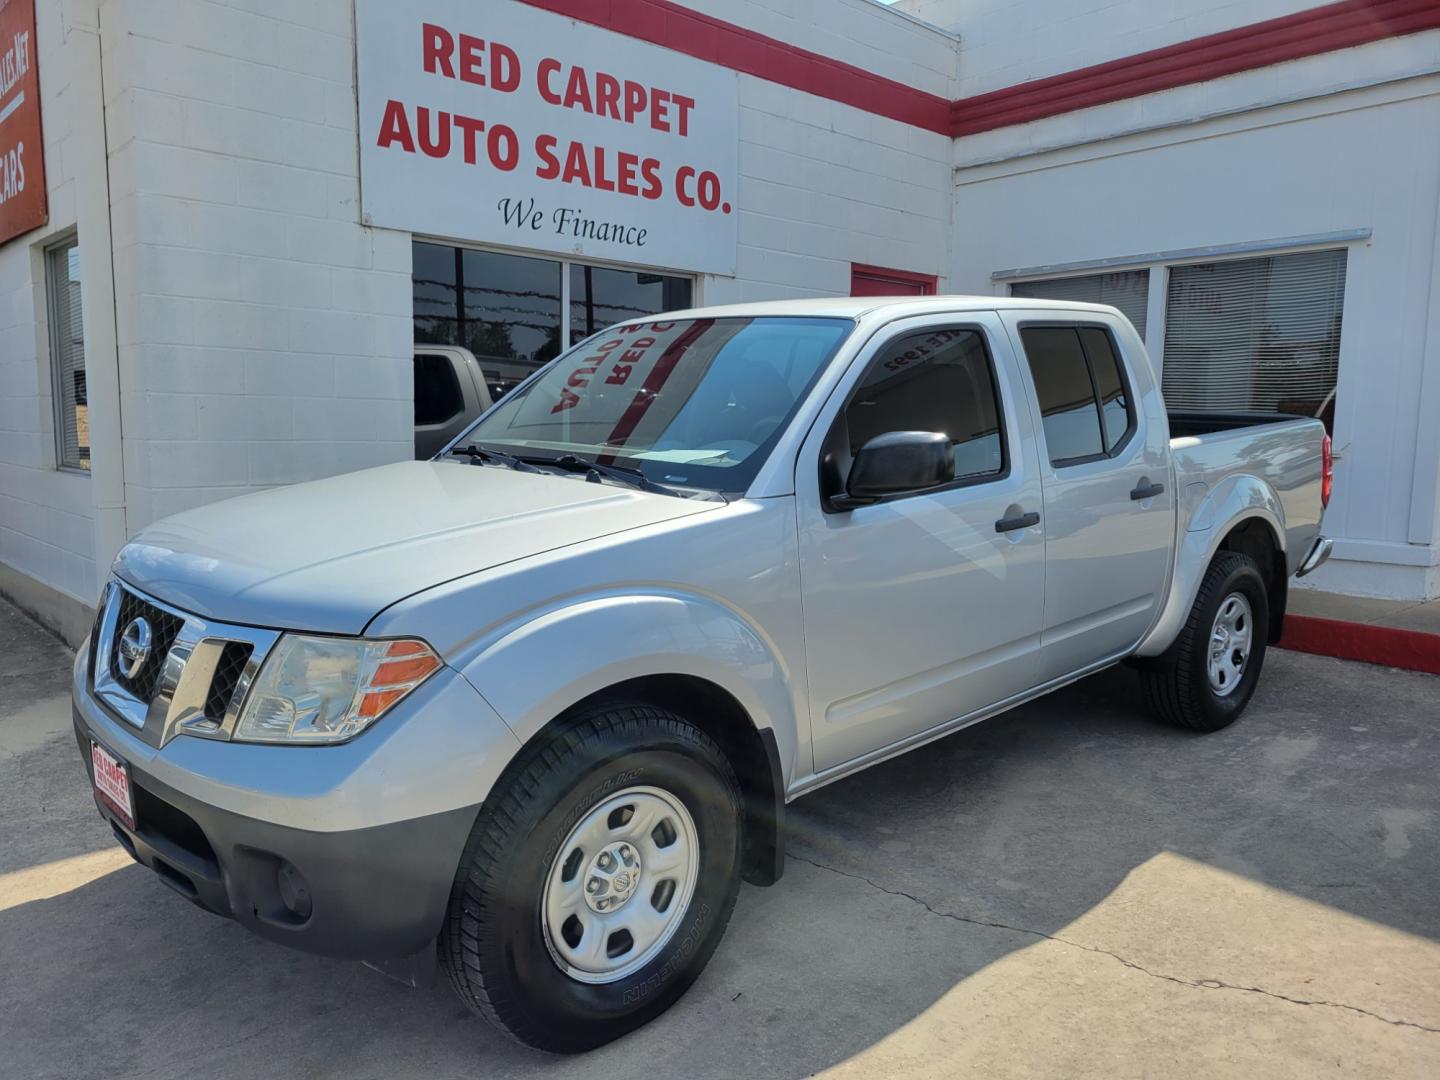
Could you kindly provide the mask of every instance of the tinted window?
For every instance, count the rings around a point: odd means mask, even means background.
[[[627,271],[573,264],[570,268],[571,282],[571,306],[570,333],[572,345],[616,323],[658,313],[682,310],[691,306],[692,283],[690,279],[643,272]]]
[[[414,404],[415,422],[417,426],[439,424],[456,416],[463,407],[462,391],[450,361],[445,356],[432,353],[416,353],[414,359]]]
[[[1045,439],[1050,460],[1054,465],[1105,453],[1094,388],[1078,332],[1074,327],[1032,327],[1021,330],[1022,338],[1041,409]]]
[[[977,330],[946,329],[906,335],[887,346],[873,361],[847,408],[845,419],[851,455],[876,436],[895,431],[943,431],[954,445],[957,480],[999,473],[1004,466],[998,399],[984,338]]]
[[[561,262],[458,248],[417,241],[413,245],[413,272],[415,341],[422,344],[451,344],[466,347],[477,357],[493,393],[504,393],[560,352],[561,318]]]
[[[1107,452],[1113,452],[1128,434],[1132,421],[1132,410],[1112,340],[1108,332],[1098,327],[1081,327],[1079,331],[1081,342],[1093,372],[1101,408]]]

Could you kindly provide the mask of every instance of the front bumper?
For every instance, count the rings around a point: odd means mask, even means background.
[[[235,920],[263,937],[309,952],[368,961],[393,961],[425,951],[442,927],[457,866],[488,784],[513,753],[514,738],[462,678],[446,671],[399,708],[358,739],[338,747],[288,747],[218,742],[181,736],[157,751],[136,736],[134,729],[104,707],[88,688],[87,649],[78,654],[72,691],[74,732],[88,773],[92,770],[90,742],[95,740],[129,766],[137,826],[132,830],[99,800],[95,802],[122,846],[178,893],[209,911]],[[467,727],[472,737],[458,746],[446,736]],[[306,903],[296,904],[296,870]],[[456,756],[470,767],[457,773]],[[449,742],[449,757],[436,755]]]

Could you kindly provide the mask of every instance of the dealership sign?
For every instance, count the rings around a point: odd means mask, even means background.
[[[430,235],[652,266],[727,274],[734,273],[737,236],[738,87],[736,73],[510,0],[357,1],[357,33],[362,206],[365,223]]]
[[[47,222],[47,206],[40,119],[40,99],[36,53],[34,0],[0,0],[0,244]]]

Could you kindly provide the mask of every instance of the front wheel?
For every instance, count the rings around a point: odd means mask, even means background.
[[[671,711],[640,704],[614,704],[578,715],[523,752],[485,802],[462,858],[442,938],[441,957],[458,992],[470,1007],[523,1043],[549,1051],[574,1052],[600,1046],[650,1021],[680,997],[704,967],[723,934],[738,892],[742,813],[733,767],[710,737]]]
[[[1140,670],[1141,687],[1148,708],[1161,719],[1181,727],[1207,732],[1223,729],[1239,718],[1254,692],[1263,663],[1269,632],[1268,590],[1258,566],[1250,557],[1236,552],[1220,551],[1207,569],[1185,627],[1166,653]]]

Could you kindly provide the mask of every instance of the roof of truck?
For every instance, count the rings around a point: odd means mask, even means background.
[[[757,302],[691,309],[666,314],[674,318],[703,318],[779,316],[802,317],[838,317],[854,319],[882,310],[893,317],[950,312],[966,312],[992,310],[1071,310],[1095,313],[1114,313],[1115,309],[1103,305],[1034,298],[960,295],[935,296],[855,297],[820,298]]]

